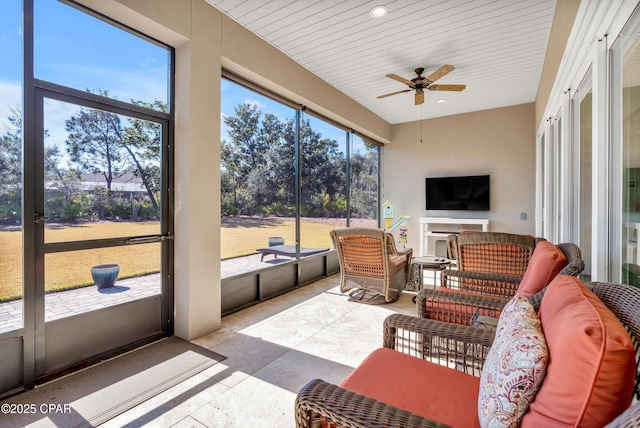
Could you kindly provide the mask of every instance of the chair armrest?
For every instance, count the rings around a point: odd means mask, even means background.
[[[453,361],[455,369],[474,375],[479,375],[489,350],[494,340],[495,330],[479,327],[456,324],[434,320],[419,318],[401,314],[392,314],[385,319],[383,327],[383,346],[404,353],[439,364],[450,366]]]
[[[511,297],[515,294],[524,275],[499,274],[495,273],[471,271],[463,271],[448,269],[441,271],[441,285],[448,288],[469,291],[490,296],[503,297]]]
[[[398,250],[397,249],[397,254],[402,255],[412,255],[413,249],[411,248],[404,248],[406,249]]]
[[[436,290],[428,289],[424,289],[419,292],[416,299],[416,303],[417,313],[420,318],[425,318],[440,319],[435,317],[442,317],[442,320],[452,322],[459,321],[458,324],[476,313],[476,308],[483,308],[482,315],[496,316],[511,298],[484,295],[480,294],[467,294],[447,291],[441,287]]]
[[[320,426],[319,422],[325,421],[340,427],[358,427],[367,428],[375,426],[402,427],[423,427],[444,428],[448,426],[384,403],[369,397],[364,396],[318,379],[314,379],[302,388],[296,397],[295,406],[296,428],[307,428]]]
[[[625,428],[636,427],[640,426],[640,402],[636,402],[635,404],[631,406],[620,415],[611,422],[607,424],[605,428]]]

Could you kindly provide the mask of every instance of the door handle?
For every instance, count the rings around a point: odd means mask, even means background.
[[[37,223],[43,223],[47,221],[48,221],[49,218],[43,214],[35,213],[34,216],[34,222]]]
[[[173,239],[173,235],[155,235],[157,236],[152,236],[132,238],[127,239],[126,242],[128,244],[141,244],[148,243],[161,242],[166,240]]]

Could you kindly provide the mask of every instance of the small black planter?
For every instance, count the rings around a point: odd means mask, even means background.
[[[105,288],[110,287],[114,285],[118,276],[120,267],[118,264],[104,264],[91,267],[91,272],[94,282],[98,288]]]

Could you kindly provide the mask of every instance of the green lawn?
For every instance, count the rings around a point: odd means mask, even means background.
[[[105,263],[120,263],[120,278],[134,277],[160,271],[160,243],[137,245],[47,254],[45,258],[45,292],[79,287],[93,284],[89,267]],[[46,242],[53,242],[153,234],[158,232],[159,226],[157,222],[97,222],[79,225],[46,227],[45,236]],[[20,231],[0,231],[0,279],[0,301],[22,296],[22,237]]]
[[[268,247],[268,237],[284,237],[286,245],[295,245],[295,219],[265,218],[226,218],[222,220],[221,237],[221,256],[223,260],[255,253],[257,248]],[[331,248],[331,243],[329,232],[337,227],[341,227],[341,223],[337,221],[320,222],[308,220],[301,222],[301,246],[309,248]]]
[[[45,258],[45,291],[69,289],[93,284],[90,272],[90,267],[98,264],[111,263],[120,263],[120,278],[134,277],[160,271],[160,243],[147,244],[48,254]],[[221,237],[221,258],[226,259],[253,254],[257,248],[268,246],[268,237],[275,236],[285,237],[285,244],[295,245],[295,219],[261,218],[232,218],[222,220]],[[48,226],[45,235],[46,242],[55,242],[113,237],[155,234],[159,232],[159,224],[155,222],[98,222],[78,225]],[[9,231],[1,230],[0,235],[0,301],[11,299],[22,296],[22,236],[20,231]],[[329,231],[343,224],[338,221],[307,220],[301,223],[301,246],[310,248],[323,247],[331,247]]]

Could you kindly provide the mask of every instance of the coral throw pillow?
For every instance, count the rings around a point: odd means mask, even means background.
[[[518,288],[517,293],[526,297],[530,297],[542,290],[545,286],[551,282],[566,265],[567,261],[563,252],[555,245],[547,241],[540,241],[536,246],[521,282]]]
[[[522,421],[522,428],[552,427],[561,426],[569,427],[598,428],[605,426],[628,407],[631,401],[635,377],[635,352],[631,338],[620,321],[603,302],[576,277],[559,274],[549,285],[540,306],[539,315],[550,354],[546,377],[541,388]]]
[[[478,418],[482,427],[517,427],[539,388],[544,377],[549,356],[547,347],[538,316],[527,298],[516,294],[503,309],[497,327],[495,339],[486,359],[481,376],[478,400]]]

